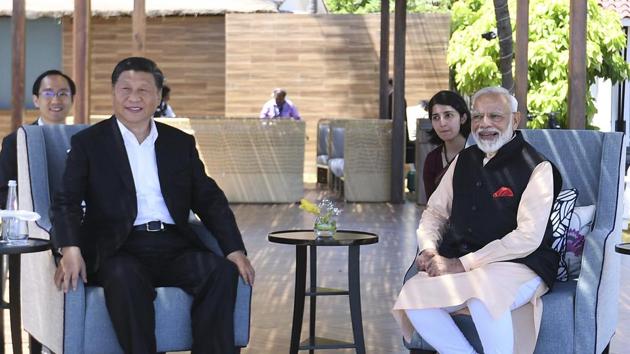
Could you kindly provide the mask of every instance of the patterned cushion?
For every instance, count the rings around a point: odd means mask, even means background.
[[[568,189],[560,192],[553,205],[550,218],[552,223],[553,236],[553,242],[552,246],[560,255],[560,263],[557,276],[557,280],[564,281],[568,281],[568,272],[566,260],[567,240],[567,233],[577,197],[578,193],[576,189]]]
[[[566,236],[567,236],[565,257],[569,278],[573,279],[578,277],[580,272],[582,255],[584,244],[584,237],[591,231],[596,210],[595,205],[575,207]]]

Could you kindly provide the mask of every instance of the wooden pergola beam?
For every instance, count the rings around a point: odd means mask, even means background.
[[[522,117],[518,128],[526,128],[527,116],[528,111],[527,106],[528,80],[528,44],[529,40],[528,36],[529,32],[528,22],[529,18],[529,0],[517,0],[516,23],[516,42],[515,65],[515,96],[518,102],[518,112],[520,112]]]
[[[389,0],[381,0],[380,35],[380,49],[379,72],[379,119],[385,119],[389,118],[390,112],[388,112],[388,102],[389,94],[388,89],[389,67],[389,37],[390,33],[389,29],[390,25]]]
[[[12,97],[11,131],[16,130],[22,123],[24,110],[25,66],[25,38],[26,34],[25,27],[25,0],[13,0],[12,19]]]
[[[571,0],[570,7],[569,68],[568,109],[568,129],[585,129],[586,125],[586,36],[587,14],[587,0]]]
[[[73,38],[73,75],[77,90],[74,101],[74,124],[85,124],[89,122],[90,108],[90,99],[89,95],[90,89],[90,31],[91,1],[79,0],[74,0],[74,7]]]
[[[146,30],[146,21],[145,0],[134,0],[134,7],[132,21],[132,52],[134,56],[145,56]]]
[[[391,163],[392,164],[390,185],[391,187],[391,203],[402,203],[404,200],[404,178],[403,173],[404,169],[405,135],[405,71],[406,29],[406,11],[407,9],[406,0],[395,0],[395,21],[394,44],[394,68],[393,117]]]

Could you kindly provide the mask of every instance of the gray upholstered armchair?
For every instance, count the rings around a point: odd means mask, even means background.
[[[103,291],[101,287],[85,286],[80,282],[76,291],[71,291],[66,294],[56,289],[53,283],[53,276],[56,269],[52,251],[22,256],[21,290],[23,327],[31,336],[56,353],[122,353],[105,306]],[[84,124],[63,126],[23,126],[18,133],[18,157],[19,205],[21,209],[37,211],[43,218],[28,225],[31,237],[49,239],[51,225],[48,213],[52,193],[61,180],[71,136],[86,127]],[[157,288],[158,294],[154,304],[156,311],[156,333],[158,352],[187,350],[191,347],[192,341],[190,321],[190,307],[193,299],[180,288]],[[249,330],[251,290],[241,279],[238,288],[234,322],[236,347],[245,347],[249,340]],[[200,223],[193,220],[193,227],[203,241],[213,252],[221,254],[217,242]]]
[[[618,318],[617,307],[619,291],[620,260],[614,249],[615,244],[620,242],[621,233],[622,195],[625,155],[624,137],[622,133],[607,133],[579,130],[522,130],[524,138],[557,166],[563,176],[563,189],[577,188],[579,195],[576,206],[596,205],[596,213],[593,230],[586,236],[579,277],[565,282],[556,282],[552,290],[543,296],[543,316],[535,353],[546,354],[555,353],[597,353],[606,352],[616,327]],[[476,350],[481,352],[481,346],[470,316],[455,316],[455,320]],[[416,333],[410,343],[404,343],[408,349],[432,351],[432,347]],[[413,263],[405,275],[405,280],[417,273]]]

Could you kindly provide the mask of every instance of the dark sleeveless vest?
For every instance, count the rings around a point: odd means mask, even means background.
[[[463,150],[460,154],[455,167],[453,181],[453,198],[449,229],[445,234],[439,248],[439,253],[446,257],[455,258],[480,249],[490,242],[501,238],[516,228],[518,208],[523,193],[536,166],[547,159],[539,153],[523,139],[521,133],[517,131],[515,137],[501,148],[493,158],[484,166],[483,161],[485,154],[475,145]],[[535,251],[526,257],[509,261],[525,264],[542,278],[550,289],[557,274],[559,259],[558,253],[552,249],[552,230],[549,220],[542,243]],[[552,163],[554,179],[554,201],[563,183],[559,173]],[[509,194],[508,188],[513,196],[497,196],[497,194]]]

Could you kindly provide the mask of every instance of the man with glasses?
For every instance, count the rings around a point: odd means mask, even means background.
[[[552,248],[552,231],[550,219],[552,204],[560,190],[562,180],[556,167],[524,140],[517,128],[521,117],[517,110],[517,100],[505,89],[498,87],[480,89],[472,98],[471,120],[472,132],[477,144],[465,149],[454,159],[428,203],[417,231],[419,250],[416,260],[419,273],[405,283],[393,311],[406,339],[410,340],[414,329],[440,353],[476,353],[450,316],[454,311],[471,314],[485,353],[533,353],[542,312],[540,297],[551,288],[558,270],[559,256]]]
[[[34,105],[39,109],[39,118],[32,124],[36,125],[55,124],[64,124],[66,117],[71,109],[73,102],[73,98],[76,92],[75,84],[70,77],[58,70],[48,70],[38,76],[34,83],[32,88],[33,100]],[[8,187],[8,180],[17,180],[17,160],[16,145],[17,135],[15,131],[3,138],[0,154],[0,208],[5,210]]]

